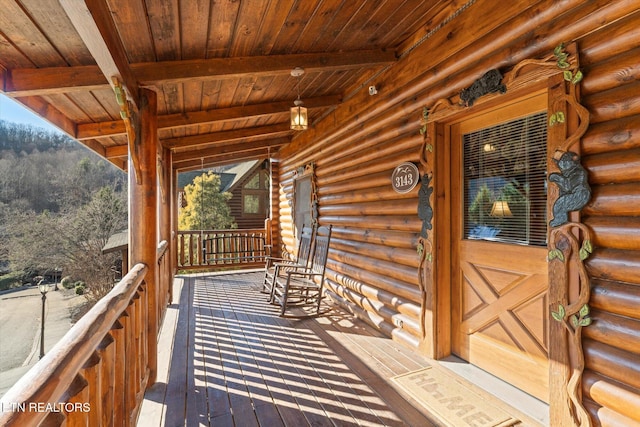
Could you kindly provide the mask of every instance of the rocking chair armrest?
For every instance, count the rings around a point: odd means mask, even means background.
[[[286,272],[287,276],[287,281],[288,281],[293,277],[299,278],[303,278],[305,277],[310,278],[316,276],[320,276],[323,274],[308,270],[304,271],[297,269],[299,270],[294,270],[288,271]]]
[[[278,257],[266,256],[265,258],[265,262],[267,266],[271,266],[276,264],[279,263],[294,263],[295,261],[289,259]]]

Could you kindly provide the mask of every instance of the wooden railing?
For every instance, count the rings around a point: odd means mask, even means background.
[[[228,268],[264,265],[265,258],[270,252],[265,229],[228,229],[226,230],[203,230],[179,231],[177,244],[178,250],[178,268],[188,269],[205,268]]]
[[[65,336],[0,399],[0,426],[34,426],[43,425],[62,426],[127,426],[134,425],[149,377],[148,368],[147,340],[157,338],[147,336],[146,320],[148,301],[145,279],[148,267],[137,263],[118,284],[71,328]]]

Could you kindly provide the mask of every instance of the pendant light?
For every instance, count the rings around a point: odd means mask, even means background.
[[[303,106],[303,103],[300,98],[300,78],[304,73],[304,69],[300,67],[296,67],[291,71],[291,75],[297,78],[297,98],[294,102],[294,106],[290,110],[290,126],[292,130],[306,130],[308,127],[308,121],[307,108]]]

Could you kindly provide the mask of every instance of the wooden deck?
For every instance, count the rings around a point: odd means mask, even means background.
[[[420,406],[390,381],[391,377],[426,367],[434,363],[387,339],[365,324],[334,308],[318,318],[301,320],[278,318],[277,308],[267,303],[265,295],[259,292],[263,272],[254,270],[246,272],[227,274],[205,274],[177,277],[174,295],[179,302],[170,306],[165,317],[159,343],[159,372],[156,384],[147,391],[138,421],[138,426],[269,426],[339,426],[356,425],[379,426],[420,426],[441,425]]]

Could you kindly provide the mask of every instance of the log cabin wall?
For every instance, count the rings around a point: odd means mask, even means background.
[[[436,338],[431,332],[422,340],[420,320],[421,298],[418,281],[418,257],[416,249],[421,223],[417,215],[417,188],[404,196],[391,190],[390,175],[395,166],[406,161],[418,162],[422,138],[419,134],[421,111],[440,99],[457,93],[491,68],[507,70],[523,59],[544,57],[561,43],[576,42],[585,77],[582,84],[582,102],[591,112],[590,126],[582,141],[583,164],[588,171],[593,193],[591,203],[582,211],[582,221],[593,229],[595,250],[588,263],[592,289],[591,301],[593,324],[584,329],[586,368],[583,378],[583,401],[596,425],[629,425],[640,422],[640,244],[640,71],[639,66],[640,12],[635,1],[579,1],[501,2],[477,0],[468,3],[440,28],[435,28],[419,45],[399,47],[399,62],[363,84],[364,90],[347,96],[343,104],[279,152],[279,208],[280,235],[284,248],[294,249],[292,213],[293,184],[296,168],[314,161],[318,186],[319,224],[334,224],[327,274],[328,289],[332,296],[390,336],[417,350],[433,347]],[[369,96],[365,86],[376,85],[380,94]]]
[[[582,141],[582,163],[588,171],[592,190],[592,201],[582,210],[582,221],[593,230],[595,250],[587,263],[592,289],[591,301],[593,324],[583,330],[586,369],[582,379],[585,405],[593,417],[605,425],[633,425],[640,422],[640,80],[640,13],[636,13],[578,40],[585,77],[582,87],[582,102],[590,112],[590,127]]]

